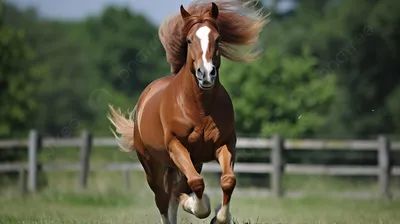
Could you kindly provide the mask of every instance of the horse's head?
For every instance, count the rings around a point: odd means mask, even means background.
[[[181,5],[180,11],[181,15],[185,22],[184,31],[182,31],[186,34],[187,54],[186,63],[191,71],[196,77],[199,87],[204,90],[212,89],[218,79],[218,72],[220,64],[219,43],[221,38],[216,23],[218,16],[218,8],[216,4],[212,2],[211,8],[206,12],[200,15],[191,15]]]

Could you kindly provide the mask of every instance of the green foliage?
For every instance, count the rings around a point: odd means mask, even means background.
[[[400,133],[398,128],[393,125],[393,121],[399,112],[389,111],[388,101],[399,86],[400,78],[398,72],[400,68],[398,63],[399,57],[397,52],[400,48],[399,36],[400,18],[398,11],[400,7],[400,2],[388,0],[372,1],[358,0],[354,2],[346,1],[335,2],[326,0],[323,9],[318,12],[311,13],[309,9],[305,8],[300,9],[291,24],[296,27],[297,21],[308,23],[310,29],[303,33],[298,40],[289,50],[296,51],[300,43],[310,43],[314,54],[320,56],[320,73],[336,73],[338,93],[332,106],[329,116],[329,124],[322,131],[326,134],[333,134],[337,136],[373,137],[381,133]],[[392,104],[392,110],[396,107]]]
[[[393,118],[392,123],[395,129],[395,130],[399,131],[396,133],[399,133],[400,131],[400,115],[399,117],[400,111],[400,102],[399,104],[400,98],[400,85],[398,86],[397,86],[395,90],[390,96],[387,101],[388,109],[391,116]]]
[[[90,40],[88,51],[95,50],[91,55],[93,60],[91,63],[95,65],[99,74],[107,83],[111,83],[114,89],[122,92],[131,97],[138,96],[140,90],[144,89],[145,86],[158,77],[163,76],[168,73],[168,68],[163,49],[158,38],[157,28],[152,26],[145,18],[131,13],[126,9],[121,9],[113,7],[109,7],[98,17],[88,19],[85,23],[85,27]]]
[[[231,94],[235,105],[237,130],[242,135],[257,135],[268,136],[276,132],[288,137],[336,136],[345,137],[372,137],[379,133],[400,134],[400,122],[398,116],[400,109],[398,100],[400,84],[399,68],[400,34],[400,2],[388,0],[324,1],[297,1],[298,7],[292,12],[280,15],[276,10],[277,0],[271,7],[271,21],[266,27],[260,38],[264,52],[258,61],[248,64],[238,64],[224,60],[221,69],[221,80]],[[38,128],[43,134],[64,137],[75,135],[83,128],[91,129],[97,135],[108,135],[107,107],[110,102],[123,109],[132,108],[144,87],[155,79],[170,73],[164,51],[158,39],[157,30],[147,19],[124,8],[109,6],[100,14],[77,21],[57,21],[40,19],[34,9],[21,10],[9,3],[4,3],[4,24],[1,29],[2,54],[12,55],[6,59],[2,56],[0,84],[12,83],[1,89],[0,135],[14,135],[31,127]]]
[[[98,135],[109,135],[108,122],[106,118],[109,103],[126,109],[133,108],[134,104],[142,89],[150,82],[156,78],[162,76],[168,69],[157,34],[157,29],[150,24],[144,17],[134,14],[125,9],[113,7],[106,8],[102,14],[77,22],[65,22],[42,20],[38,18],[34,10],[21,11],[11,5],[7,5],[7,23],[25,30],[29,45],[36,51],[38,56],[34,62],[37,71],[43,78],[33,95],[39,102],[38,109],[40,113],[34,117],[34,126],[45,135],[54,135],[58,137],[67,137],[78,134],[81,129],[89,129]]]
[[[322,76],[316,72],[315,67],[319,60],[311,55],[309,48],[304,47],[301,55],[286,55],[282,58],[282,50],[278,47],[270,47],[257,62],[245,65],[225,61],[221,70],[221,80],[230,93],[234,103],[236,116],[237,126],[241,132],[250,133],[259,133],[263,136],[270,136],[277,133],[287,137],[300,137],[313,134],[317,130],[325,123],[325,114],[333,98],[335,87],[335,80],[333,74]]]
[[[39,81],[40,75],[35,67],[30,66],[30,62],[34,54],[27,44],[24,38],[24,33],[20,30],[4,24],[4,11],[0,8],[0,89],[0,137],[19,135],[28,128],[31,123],[31,120],[37,110],[37,102],[33,95],[35,91],[35,84]]]
[[[33,50],[29,46],[26,39],[25,33],[21,30],[8,25],[4,22],[5,16],[5,12],[3,6],[0,1],[0,138],[9,138],[14,137],[27,138],[27,130],[33,126],[33,122],[39,111],[39,104],[38,99],[33,95],[36,93],[38,84],[42,79],[39,67],[32,64],[35,55]],[[0,149],[0,162],[5,161],[9,162],[25,158],[26,152],[26,148],[15,148],[8,150]],[[15,173],[8,173],[0,176],[7,176],[11,181],[17,179]],[[4,185],[4,178],[0,178],[0,185]]]
[[[88,126],[95,130],[99,130],[97,134],[109,135],[108,122],[106,118],[106,114],[108,110],[108,103],[126,109],[132,109],[142,90],[152,81],[159,77],[163,76],[167,73],[169,68],[164,55],[164,51],[158,38],[157,32],[157,28],[153,26],[142,16],[136,15],[125,9],[110,6],[104,10],[102,14],[98,16],[89,18],[83,22],[83,26],[79,34],[87,37],[87,43],[83,47],[86,57],[90,59],[86,63],[94,67],[89,76],[93,81],[93,76],[102,81],[97,86],[101,88],[92,88],[87,101],[96,115],[96,120],[93,125]]]

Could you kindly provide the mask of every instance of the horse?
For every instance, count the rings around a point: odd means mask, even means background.
[[[260,11],[249,7],[249,3],[230,1],[215,1],[195,0],[185,9],[181,4],[180,11],[163,21],[159,28],[159,38],[165,50],[167,59],[171,66],[171,74],[154,80],[143,90],[133,110],[128,113],[128,117],[110,105],[108,118],[115,128],[111,129],[121,150],[128,152],[135,151],[145,173],[147,182],[155,197],[155,204],[159,211],[162,224],[176,224],[178,207],[200,219],[208,218],[211,212],[210,199],[205,192],[205,185],[201,172],[204,163],[215,161],[221,165],[221,188],[223,195],[220,207],[210,223],[228,223],[232,220],[229,208],[232,195],[236,185],[234,166],[236,155],[235,149],[237,138],[233,103],[227,91],[220,81],[219,72],[221,57],[240,62],[249,62],[257,59],[259,51],[254,46],[263,27],[267,20]]]

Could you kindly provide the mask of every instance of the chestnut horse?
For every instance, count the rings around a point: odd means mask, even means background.
[[[176,224],[178,205],[182,206],[183,210],[201,219],[207,218],[211,212],[209,197],[204,193],[205,187],[204,180],[200,174],[204,163],[216,160],[222,166],[221,187],[223,194],[222,203],[211,223],[228,223],[230,219],[229,205],[236,182],[234,171],[236,136],[232,100],[219,80],[219,70],[222,56],[233,61],[251,61],[257,58],[257,53],[252,46],[257,41],[259,33],[266,22],[266,16],[261,16],[260,11],[252,10],[243,2],[223,1],[209,2],[197,0],[191,3],[187,11],[182,5],[179,12],[162,23],[159,29],[159,36],[171,67],[172,75],[159,78],[148,85],[141,94],[135,107],[128,118],[110,106],[110,119],[120,137],[115,134],[120,148],[125,151],[135,151],[144,169],[149,187],[154,192],[156,205],[161,215],[161,223]],[[243,46],[252,47],[244,51]],[[246,14],[244,9],[251,13]]]

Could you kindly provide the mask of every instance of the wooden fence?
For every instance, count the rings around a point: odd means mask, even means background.
[[[390,142],[386,136],[382,135],[375,140],[343,140],[299,139],[291,139],[285,140],[277,135],[270,139],[250,138],[238,138],[237,145],[238,150],[243,149],[250,148],[262,150],[270,149],[271,157],[271,163],[235,163],[235,173],[270,173],[271,191],[277,197],[283,196],[282,177],[284,173],[292,174],[327,175],[333,175],[374,176],[378,176],[379,192],[382,197],[390,197],[389,184],[391,176],[400,176],[400,166],[392,167],[390,161],[391,152],[395,150],[400,150],[400,142]],[[86,189],[87,185],[89,170],[104,170],[123,171],[126,183],[129,184],[129,171],[134,170],[142,170],[140,163],[108,164],[102,166],[90,165],[90,153],[92,147],[118,147],[114,138],[93,138],[89,132],[83,131],[81,138],[65,138],[61,139],[53,138],[41,138],[39,134],[36,130],[31,130],[29,134],[28,140],[6,140],[0,141],[0,150],[15,147],[28,147],[28,163],[6,163],[0,164],[0,172],[19,172],[20,176],[20,188],[22,193],[28,192],[36,192],[38,184],[38,170],[41,169],[45,171],[80,171],[79,184],[82,189]],[[378,166],[350,166],[314,165],[284,164],[283,154],[284,150],[299,150],[297,149],[320,150],[358,150],[376,151],[378,156]],[[40,164],[38,161],[38,155],[39,149],[59,148],[60,147],[81,147],[80,163],[74,164]],[[216,163],[206,163],[203,168],[203,172],[220,172],[220,166]]]

